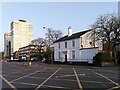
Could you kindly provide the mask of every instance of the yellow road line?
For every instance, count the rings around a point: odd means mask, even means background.
[[[43,82],[34,90],[38,90],[42,85],[43,87],[43,83],[44,85],[52,76],[58,72],[61,68],[58,69],[51,75]]]
[[[73,70],[77,80],[79,88],[81,89],[79,90],[83,90],[83,88],[78,77],[76,70],[73,68]]]
[[[103,75],[94,71],[90,69],[87,69],[92,72],[93,72],[98,75],[106,79],[114,84],[118,86],[119,84],[110,79]]]
[[[45,69],[44,67],[43,69],[36,71],[32,73],[26,75],[18,78],[10,81],[11,82],[13,82],[17,80],[21,79],[25,77],[27,77],[31,75],[39,72]]]
[[[17,90],[15,86],[14,86],[1,75],[0,76],[10,87],[14,90]]]

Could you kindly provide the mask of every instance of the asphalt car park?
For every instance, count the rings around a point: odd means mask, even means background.
[[[120,84],[119,71],[119,67],[99,67],[87,66],[73,65],[69,65],[51,64],[46,64],[37,62],[33,62],[32,65],[33,66],[28,66],[26,62],[24,65],[20,62],[2,62],[2,73],[1,77],[2,81],[2,90],[10,89],[11,90],[13,88],[17,90],[22,90],[26,89],[31,90],[87,90],[92,89],[92,90],[96,89],[107,90],[119,90],[120,88]]]

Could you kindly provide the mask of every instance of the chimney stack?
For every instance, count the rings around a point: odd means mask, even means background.
[[[72,29],[70,25],[68,28],[68,37],[72,35]]]

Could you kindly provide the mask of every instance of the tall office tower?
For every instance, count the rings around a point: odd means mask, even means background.
[[[5,33],[4,36],[4,57],[9,58],[10,58],[11,45],[10,43],[11,37],[10,33]]]
[[[33,25],[24,20],[21,20],[17,21],[12,21],[11,26],[11,55],[14,55],[12,54],[19,50],[19,48],[29,45],[30,43],[33,39]]]

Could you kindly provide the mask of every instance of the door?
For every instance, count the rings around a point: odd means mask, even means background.
[[[67,63],[67,54],[65,54],[65,63]]]

